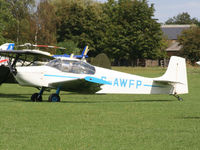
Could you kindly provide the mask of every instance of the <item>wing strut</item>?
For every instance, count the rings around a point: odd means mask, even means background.
[[[9,68],[11,73],[13,73],[15,76],[17,73],[17,71],[15,67],[16,67],[16,64],[19,59],[20,55],[21,54],[17,54],[15,58],[14,59],[13,64],[12,62],[12,58],[9,58],[8,65]]]
[[[11,65],[12,69],[13,68],[15,67],[17,62],[19,58],[19,54],[17,55],[16,56],[12,64]],[[11,62],[10,60],[9,62]]]

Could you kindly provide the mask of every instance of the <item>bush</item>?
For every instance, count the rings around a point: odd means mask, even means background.
[[[109,69],[111,69],[111,63],[107,55],[103,53],[99,54],[98,54],[95,58],[91,60],[91,64],[97,66]]]

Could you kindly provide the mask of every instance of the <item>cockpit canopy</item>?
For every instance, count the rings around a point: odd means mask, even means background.
[[[45,65],[50,66],[60,70],[64,72],[72,73],[81,74],[95,74],[95,67],[85,62],[78,60],[68,60],[54,59]]]

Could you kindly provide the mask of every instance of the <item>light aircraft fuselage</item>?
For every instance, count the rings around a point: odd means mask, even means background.
[[[92,84],[100,85],[94,93],[110,93],[133,94],[183,94],[188,92],[186,71],[184,58],[174,57],[166,73],[162,77],[154,78],[148,78],[140,76],[107,69],[99,67],[93,66],[87,63],[80,60],[74,59],[65,59],[67,60],[56,59],[51,61],[45,65],[42,66],[16,67],[17,73],[15,77],[18,82],[21,85],[39,87],[44,87],[57,89],[58,88],[65,91],[76,91],[78,92],[83,90],[82,87],[76,87],[78,86],[82,86],[83,82]],[[77,84],[80,82],[82,84]]]

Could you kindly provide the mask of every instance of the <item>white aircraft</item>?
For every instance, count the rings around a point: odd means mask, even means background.
[[[199,61],[197,62],[195,63],[199,65],[200,65],[200,61]]]
[[[50,61],[45,65],[39,66],[27,66],[15,67],[16,62],[21,56],[24,52],[15,52],[16,56],[12,64],[10,64],[10,69],[19,84],[23,86],[29,86],[39,88],[41,88],[39,93],[34,93],[31,97],[31,101],[42,101],[42,95],[45,90],[52,89],[57,89],[56,93],[50,95],[48,101],[53,102],[59,102],[60,98],[59,94],[60,90],[67,91],[82,93],[103,93],[126,94],[169,94],[173,95],[179,99],[177,100],[183,100],[177,94],[184,94],[188,93],[188,88],[186,67],[186,63],[184,58],[173,56],[171,57],[168,68],[166,72],[163,76],[155,78],[148,78],[136,75],[116,71],[94,66],[86,62],[79,59],[70,58],[62,59],[58,58]],[[24,55],[43,57],[39,54],[29,52]],[[3,51],[5,52],[0,52],[2,54],[8,53],[8,51]],[[50,60],[53,58],[49,56]],[[46,59],[48,57],[45,55]]]
[[[14,49],[14,45],[16,44],[13,43],[6,43],[2,45],[0,45],[0,50],[13,50]]]
[[[14,49],[14,45],[16,44],[13,43],[6,43],[2,45],[0,45],[0,51],[3,50],[13,50]],[[7,63],[9,59],[10,58],[4,57],[0,57],[0,66],[2,65],[6,65],[5,66],[9,63]]]

